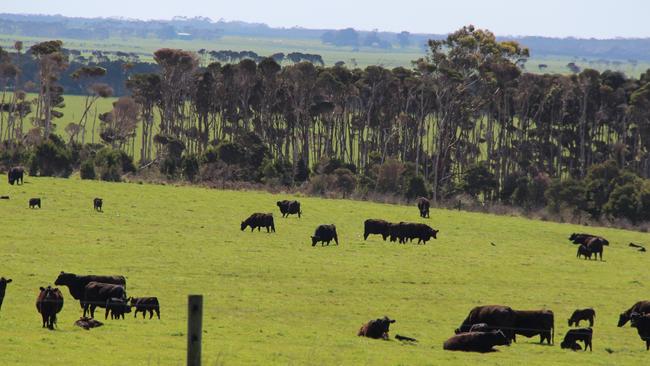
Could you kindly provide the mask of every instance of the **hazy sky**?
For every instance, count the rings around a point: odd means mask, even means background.
[[[267,23],[272,26],[318,28],[337,28],[352,27],[365,30],[377,29],[392,31],[406,30],[421,33],[447,33],[467,24],[489,29],[499,35],[530,35],[592,37],[599,38],[626,37],[650,37],[650,27],[646,21],[650,12],[650,0],[442,0],[304,0],[174,0],[113,0],[107,1],[83,0],[0,0],[0,12],[17,13],[61,14],[68,16],[118,16],[145,19],[168,19],[174,16],[205,16],[213,19],[238,20]]]

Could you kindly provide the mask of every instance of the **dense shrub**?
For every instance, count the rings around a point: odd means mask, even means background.
[[[402,174],[404,173],[406,169],[403,163],[393,159],[388,159],[382,164],[376,167],[377,171],[376,190],[382,193],[397,193],[402,192],[403,180]]]
[[[429,195],[426,185],[425,180],[420,176],[415,176],[410,178],[408,183],[408,187],[405,194],[409,200],[419,197],[428,197]]]
[[[462,178],[461,189],[465,192],[474,197],[481,193],[483,193],[486,199],[490,198],[491,194],[497,187],[498,183],[493,173],[491,173],[486,162],[482,162],[469,168]]]
[[[183,156],[182,162],[182,171],[183,175],[188,181],[193,182],[198,174],[199,172],[199,160],[197,156],[193,154]]]
[[[86,160],[81,163],[80,168],[80,175],[81,179],[87,179],[92,180],[96,178],[96,173],[95,171],[94,160],[90,158]]]
[[[71,152],[63,141],[57,135],[52,135],[36,146],[30,160],[29,169],[31,175],[67,177],[73,172],[73,164]]]

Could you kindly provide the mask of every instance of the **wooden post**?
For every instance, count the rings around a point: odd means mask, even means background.
[[[202,315],[203,295],[189,295],[188,300],[188,329],[187,366],[200,366],[201,364]]]

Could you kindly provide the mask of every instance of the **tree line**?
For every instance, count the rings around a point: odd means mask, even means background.
[[[163,175],[191,180],[226,180],[306,186],[313,193],[336,191],[345,194],[379,192],[415,197],[423,194],[438,202],[463,194],[483,202],[498,202],[530,208],[546,206],[555,210],[569,209],[595,217],[623,217],[635,222],[650,220],[650,154],[650,70],[636,79],[614,71],[599,72],[588,68],[572,75],[540,75],[523,72],[522,67],[530,51],[514,41],[498,41],[491,32],[468,26],[441,40],[430,40],[428,56],[414,61],[412,68],[371,66],[364,69],[349,69],[344,66],[325,67],[306,62],[283,66],[268,56],[257,63],[249,58],[230,65],[214,62],[202,67],[199,55],[184,50],[162,49],[153,54],[159,72],[130,74],[125,84],[131,94],[120,98],[100,118],[101,139],[108,148],[140,157],[139,166],[156,166]],[[63,102],[63,91],[56,82],[67,65],[58,40],[34,45],[29,52],[39,65],[39,94],[35,101],[25,101],[20,90],[3,91],[3,117],[0,128],[5,153],[20,144],[28,153],[56,132],[51,121],[61,117],[56,107]],[[103,72],[89,67],[76,70],[77,78],[87,86],[87,106],[103,95],[99,84],[91,82],[95,74]],[[66,128],[68,144],[83,152],[84,119]],[[96,164],[87,158],[74,164],[84,165],[88,175]],[[30,120],[25,134],[15,128],[17,121]],[[111,160],[114,166],[123,166],[125,156],[117,154]]]

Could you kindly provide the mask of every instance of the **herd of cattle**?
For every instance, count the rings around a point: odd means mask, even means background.
[[[515,310],[507,306],[491,305],[474,307],[456,330],[454,335],[444,342],[443,349],[454,351],[492,352],[496,346],[509,345],[516,340],[516,334],[527,337],[540,336],[540,343],[553,344],[555,328],[554,313],[550,310]],[[157,297],[127,297],[125,276],[83,275],[61,272],[53,283],[57,286],[66,286],[74,299],[79,301],[84,314],[75,324],[86,329],[103,325],[94,318],[96,308],[105,308],[105,319],[122,319],[135,308],[134,318],[140,311],[145,319],[147,312],[150,320],[155,313],[160,320],[160,305]],[[364,241],[371,235],[381,235],[384,241],[404,243],[417,239],[419,244],[437,238],[438,231],[425,224],[404,222],[394,223],[378,219],[369,219],[364,222]],[[592,343],[595,312],[592,308],[575,310],[568,320],[569,327],[578,327],[567,331],[560,348],[573,350],[592,349]],[[42,319],[42,328],[54,329],[57,315],[63,308],[64,298],[62,292],[56,287],[41,287],[36,300],[36,308]],[[629,321],[646,345],[646,350],[650,349],[650,301],[639,301],[620,315],[618,324],[620,328]],[[568,239],[578,246],[577,257],[602,259],[603,247],[610,244],[605,238],[588,234],[573,233]],[[386,316],[363,324],[357,335],[375,339],[389,339],[389,326],[397,321]],[[264,228],[269,232],[275,232],[274,216],[269,213],[254,213],[241,223],[241,231],[249,227],[253,230]],[[333,239],[338,246],[338,235],[334,224],[318,225],[311,239],[313,247],[319,242],[328,246]],[[302,215],[300,202],[284,200],[277,203],[283,218],[292,215]],[[425,198],[418,198],[416,202],[421,218],[429,218],[430,202]],[[10,184],[22,184],[24,171],[20,168],[12,168],[8,174]],[[13,281],[8,278],[0,277],[0,311],[5,296],[7,284]],[[95,198],[92,203],[95,210],[102,211],[103,202],[102,198]],[[32,198],[29,202],[30,208],[41,207],[41,198]],[[396,334],[395,339],[402,341],[418,342],[413,338]],[[581,321],[589,321],[589,328],[579,328]]]

